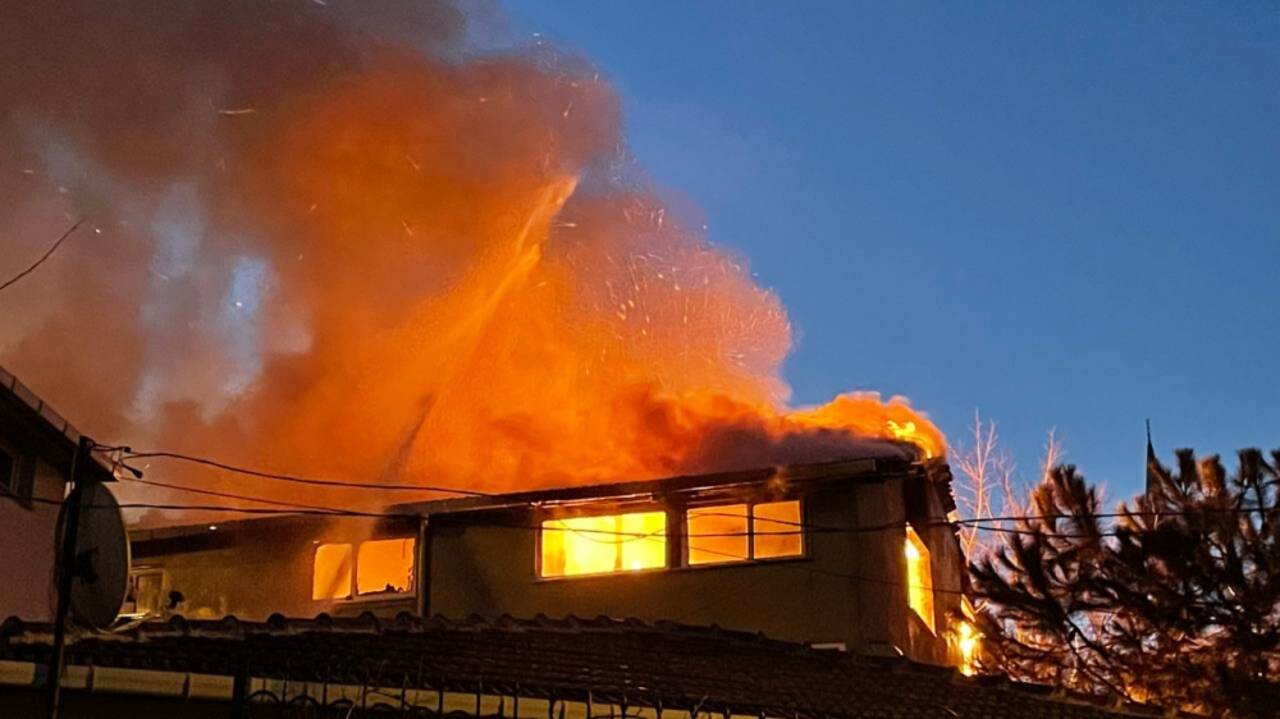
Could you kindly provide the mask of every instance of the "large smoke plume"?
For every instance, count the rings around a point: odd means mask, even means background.
[[[415,481],[499,489],[836,458],[855,450],[896,451],[874,437],[907,437],[940,452],[942,436],[903,402],[851,394],[815,410],[790,411],[779,367],[792,345],[789,320],[776,295],[757,286],[741,262],[666,210],[625,154],[615,95],[589,64],[539,45],[479,53],[470,14],[494,15],[487,6],[379,1],[196,0],[177,2],[75,0],[0,4],[0,274],[34,256],[75,217],[88,220],[42,273],[0,296],[0,359],[97,438],[196,453],[283,471],[365,481]]]

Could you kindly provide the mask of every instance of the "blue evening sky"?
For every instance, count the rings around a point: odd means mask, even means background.
[[[851,388],[906,394],[954,439],[962,438],[975,408],[998,420],[1002,436],[1029,475],[1049,429],[1056,427],[1073,461],[1118,499],[1142,486],[1143,418],[1151,417],[1158,449],[1167,462],[1176,446],[1230,454],[1242,446],[1280,447],[1280,5],[1271,2],[1111,3],[529,2],[506,2],[514,31],[541,35],[596,62],[620,90],[630,147],[656,181],[683,194],[704,211],[712,241],[744,252],[761,282],[779,291],[798,329],[798,343],[785,371],[799,403],[817,403]]]

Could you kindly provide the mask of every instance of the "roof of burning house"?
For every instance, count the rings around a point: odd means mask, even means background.
[[[879,450],[871,456],[853,457],[839,461],[768,467],[744,470],[686,475],[653,479],[595,484],[446,499],[397,505],[393,510],[430,515],[541,505],[568,505],[598,501],[654,498],[776,483],[818,484],[824,482],[899,476],[923,470],[935,479],[950,481],[950,472],[943,460],[919,461],[910,445],[884,442]]]
[[[839,461],[600,484],[596,484],[398,504],[384,508],[389,520],[539,506],[567,505],[613,501],[652,499],[714,491],[724,491],[770,483],[801,483],[811,486],[851,480],[872,481],[896,476],[923,475],[943,487],[944,511],[955,509],[950,483],[952,479],[949,467],[943,459],[919,461],[910,449],[900,448],[898,452],[880,452],[877,456],[855,458]],[[285,512],[280,515],[218,523],[220,533],[320,526],[325,518],[312,515],[292,515]],[[174,539],[186,535],[208,535],[207,522],[196,524],[176,525],[135,530],[130,535],[135,542]]]
[[[72,424],[8,371],[0,366],[0,406],[23,420],[50,448],[51,458],[69,464],[82,435]],[[99,457],[93,457],[92,466],[97,468],[100,481],[113,481],[115,476]]]
[[[710,719],[714,716],[806,718],[920,716],[955,718],[1043,717],[1090,718],[1149,712],[1137,707],[1109,708],[1039,686],[1013,683],[1001,678],[966,678],[954,670],[913,663],[900,658],[863,657],[765,638],[761,635],[666,623],[577,618],[454,622],[438,618],[422,621],[406,615],[381,623],[370,615],[346,620],[322,616],[309,620],[291,620],[276,615],[262,625],[234,620],[154,622],[117,633],[78,637],[68,646],[68,661],[97,673],[80,680],[97,691],[109,691],[113,681],[120,692],[171,685],[188,692],[199,685],[208,698],[231,699],[236,675],[246,678],[245,689],[259,700],[298,701],[298,693],[329,703],[342,696],[403,707],[410,704],[441,714],[455,711],[485,716],[582,718],[606,715],[661,719]],[[36,674],[21,670],[48,656],[50,627],[8,620],[0,634],[0,684]]]

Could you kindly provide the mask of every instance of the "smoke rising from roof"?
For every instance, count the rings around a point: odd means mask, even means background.
[[[588,63],[541,45],[477,51],[475,20],[492,21],[492,8],[441,2],[199,0],[181,3],[75,1],[0,5],[0,227],[4,260],[31,256],[74,217],[87,216],[86,227],[35,280],[0,300],[0,359],[99,439],[185,451],[281,470],[367,481],[394,478],[498,489],[835,458],[857,451],[900,451],[867,437],[923,437],[940,452],[942,436],[903,402],[850,394],[819,410],[792,413],[779,369],[791,346],[791,326],[777,296],[755,284],[741,259],[713,246],[660,202],[624,150],[615,93]]]

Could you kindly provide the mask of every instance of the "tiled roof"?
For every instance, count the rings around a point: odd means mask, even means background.
[[[525,717],[531,704],[542,707],[528,716],[595,716],[619,713],[653,719],[723,716],[809,719],[843,717],[925,717],[991,719],[1030,717],[1077,719],[1129,716],[1139,712],[1110,709],[1036,687],[988,678],[965,678],[956,671],[892,658],[863,657],[768,639],[760,635],[665,623],[647,624],[634,620],[550,618],[453,621],[436,618],[423,621],[404,614],[392,620],[329,618],[293,620],[275,616],[266,622],[172,620],[141,625],[125,632],[78,637],[68,648],[68,663],[117,672],[139,669],[187,673],[186,687],[196,674],[205,679],[245,673],[260,687],[319,693],[317,686],[359,685],[383,687],[382,696],[412,697],[429,705],[475,707],[475,713]],[[48,652],[49,625],[28,625],[11,618],[0,631],[0,665],[42,661]]]

